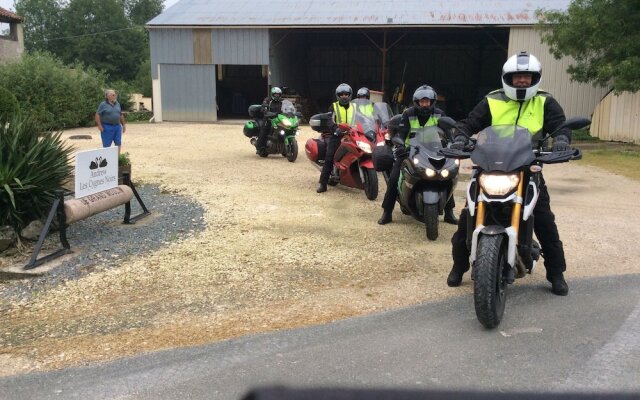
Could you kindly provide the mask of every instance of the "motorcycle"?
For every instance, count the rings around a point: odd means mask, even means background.
[[[296,111],[295,107],[291,101],[283,99],[280,112],[276,113],[264,111],[262,105],[251,105],[248,110],[249,115],[255,119],[247,122],[244,126],[243,132],[246,137],[250,138],[250,142],[254,147],[256,146],[261,127],[257,119],[262,119],[263,123],[270,123],[269,132],[267,138],[266,151],[260,154],[261,157],[266,157],[270,154],[280,154],[290,162],[295,162],[298,154],[298,145],[296,137],[298,133],[300,113]]]
[[[582,159],[581,151],[577,149],[555,152],[544,151],[544,143],[564,128],[575,130],[588,126],[591,122],[585,118],[573,118],[565,122],[553,133],[533,142],[531,134],[526,128],[510,125],[491,126],[478,133],[475,143],[463,150],[445,149],[439,150],[443,155],[460,159],[471,158],[474,168],[467,190],[467,207],[462,211],[467,213],[467,245],[470,250],[470,261],[474,283],[474,300],[476,315],[481,324],[488,328],[493,328],[499,325],[504,314],[508,285],[532,272],[541,254],[540,245],[533,239],[534,217],[533,212],[538,198],[543,164],[552,164]]]
[[[385,109],[386,103],[376,103],[373,108],[373,112],[362,111],[371,106],[371,101],[364,99],[358,99],[351,102],[355,107],[353,124],[340,123],[337,128],[344,133],[340,145],[334,154],[334,167],[329,180],[329,185],[335,185],[339,183],[345,186],[360,189],[364,189],[366,197],[370,200],[376,200],[378,193],[378,177],[373,165],[371,154],[385,117],[378,115],[377,110]],[[310,138],[306,143],[305,151],[308,158],[318,169],[322,169],[324,162],[326,147],[325,141],[321,138]],[[324,136],[332,134],[332,129],[335,124],[332,113],[325,113],[312,116],[309,122],[313,130],[320,133]]]
[[[415,132],[415,136],[410,138],[409,156],[403,161],[398,184],[398,202],[403,213],[412,216],[419,221],[425,224],[426,235],[429,240],[436,240],[438,236],[438,217],[443,214],[446,205],[453,195],[458,180],[460,160],[443,156],[439,151],[448,140],[445,132],[453,128],[455,121],[448,117],[440,117],[438,126],[426,126]],[[405,142],[399,137],[394,137],[392,140],[397,152],[405,150]],[[385,174],[385,180],[389,177]]]

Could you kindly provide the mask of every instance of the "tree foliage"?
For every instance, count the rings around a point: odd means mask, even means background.
[[[19,105],[17,100],[15,96],[8,90],[0,85],[0,125],[3,125],[16,114],[19,110]]]
[[[547,43],[556,59],[566,56],[572,57],[576,62],[566,70],[577,82],[591,82],[604,86],[609,85],[617,92],[627,91],[634,92],[640,90],[640,2],[636,0],[573,0],[566,12],[550,11],[539,11],[538,16],[541,20],[538,26],[542,33],[543,42]]]
[[[49,39],[55,38],[59,36],[60,24],[62,21],[62,16],[63,8],[57,0],[16,0],[15,5],[16,9],[16,13],[24,18],[23,29],[25,50],[28,52],[41,51],[47,51],[55,53],[55,47],[58,43],[49,42]]]

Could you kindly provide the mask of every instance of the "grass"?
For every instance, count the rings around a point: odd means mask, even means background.
[[[593,141],[573,141],[574,146],[583,150],[583,159],[578,162],[601,168],[610,172],[636,180],[640,180],[640,146],[631,144],[609,142]]]

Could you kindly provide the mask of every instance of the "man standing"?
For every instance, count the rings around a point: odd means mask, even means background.
[[[105,92],[105,100],[100,103],[95,115],[95,121],[98,128],[101,133],[103,147],[110,147],[113,142],[118,147],[118,154],[120,154],[122,135],[126,130],[126,122],[120,106],[117,100],[117,95],[114,89],[107,89]]]

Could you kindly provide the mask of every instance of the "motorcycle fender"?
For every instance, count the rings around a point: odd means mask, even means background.
[[[484,226],[483,224],[476,227],[473,233],[470,255],[470,263],[472,266],[477,256],[477,245],[481,235],[505,235],[508,239],[508,248],[507,261],[511,267],[515,267],[517,237],[515,229],[512,227],[505,227],[497,225]]]
[[[424,190],[422,194],[423,203],[426,204],[435,204],[439,203],[440,199],[440,192],[432,190]]]
[[[361,159],[359,162],[359,166],[360,168],[373,169],[375,170],[374,166],[373,161],[372,159]]]

